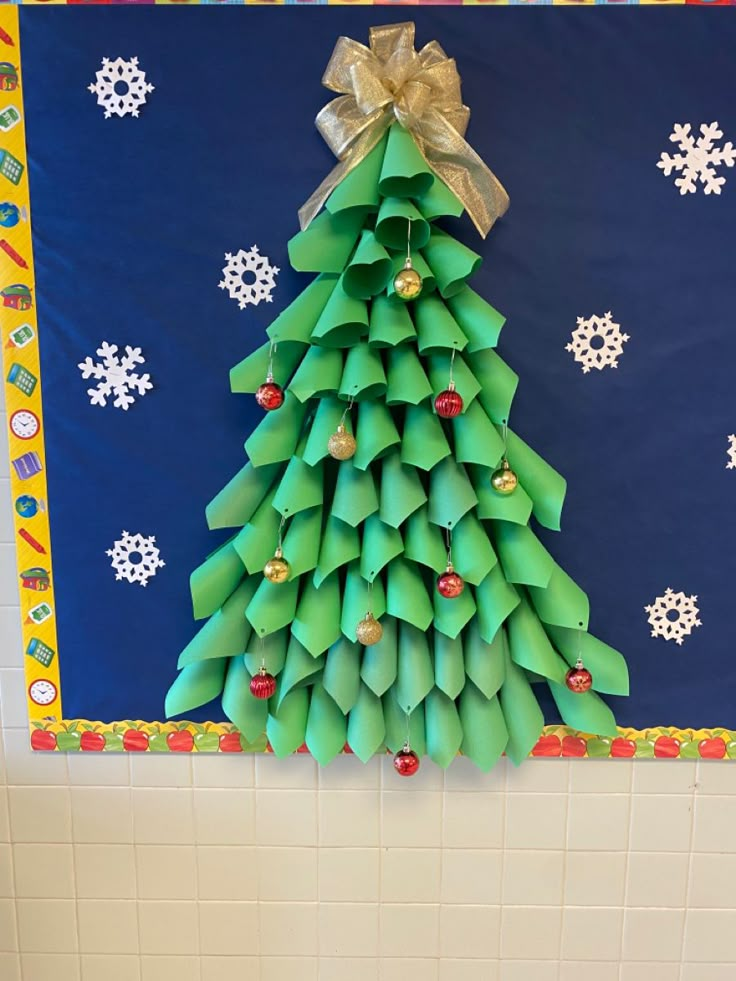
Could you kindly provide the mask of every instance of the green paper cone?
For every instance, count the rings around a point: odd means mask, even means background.
[[[361,524],[370,515],[378,510],[379,500],[373,476],[369,470],[359,470],[349,461],[345,461],[338,469],[338,476],[332,503],[331,513],[336,517],[355,527]]]
[[[399,452],[393,451],[383,459],[381,473],[380,506],[380,519],[393,527],[398,528],[404,520],[427,500],[426,493],[414,468],[402,465]]]
[[[309,682],[320,676],[324,668],[325,662],[325,656],[314,657],[293,635],[288,645],[284,667],[278,680],[279,684],[274,703],[279,706],[285,701],[290,693],[298,687],[303,687]]]
[[[427,192],[435,181],[434,176],[421,154],[410,133],[398,124],[393,124],[389,130],[387,146],[379,178],[379,192],[384,197],[413,198],[419,197]]]
[[[390,411],[382,401],[360,401],[358,408],[358,421],[356,437],[357,448],[353,461],[354,466],[363,471],[375,460],[384,454],[388,448],[400,443],[401,439]]]
[[[618,729],[613,713],[606,703],[593,691],[582,693],[571,692],[566,686],[550,683],[549,687],[564,723],[576,730],[586,733],[590,733],[602,736],[618,736]]]
[[[599,692],[625,696],[629,694],[629,684],[628,671],[625,660],[619,652],[592,635],[578,630],[544,624],[545,630],[556,648],[562,655],[570,666],[574,666],[578,656],[582,657],[584,663],[593,676],[593,687]]]
[[[230,386],[232,392],[254,394],[261,385],[265,382],[271,357],[271,343],[267,342],[230,370]],[[307,349],[307,344],[294,342],[284,342],[278,345],[273,357],[274,373],[280,383],[285,384]]]
[[[555,563],[552,557],[528,525],[524,526],[502,521],[498,521],[493,524],[496,548],[502,565],[505,578],[512,583],[544,587],[549,583]]]
[[[500,357],[494,350],[484,350],[468,356],[471,369],[481,385],[481,390],[478,400],[491,420],[499,426],[508,419],[518,383],[518,376]]]
[[[435,687],[428,695],[425,704],[425,725],[428,754],[433,761],[442,768],[446,768],[456,757],[463,740],[463,731],[458,713],[454,701]]]
[[[568,666],[552,646],[536,614],[526,600],[522,599],[509,616],[508,621],[509,646],[512,660],[518,665],[563,685]]]
[[[435,589],[433,596],[434,606],[434,615],[433,624],[436,630],[450,638],[457,638],[463,629],[473,617],[476,611],[476,605],[470,588],[466,586],[460,596],[450,599],[444,597]]]
[[[430,228],[428,223],[417,208],[408,200],[388,197],[383,199],[380,205],[377,219],[375,232],[377,240],[385,247],[406,253],[409,228],[408,222],[411,218],[410,237],[411,250],[422,249],[429,239]]]
[[[311,341],[326,347],[342,348],[354,345],[368,332],[368,313],[365,301],[352,297],[345,291],[342,277],[336,285],[311,334]]]
[[[346,399],[351,397],[357,400],[371,400],[383,397],[386,391],[386,377],[381,357],[377,350],[371,349],[367,343],[363,342],[352,347],[347,356],[340,384],[339,394]]]
[[[526,525],[529,521],[532,511],[532,502],[520,483],[511,494],[505,496],[496,492],[491,485],[492,468],[475,466],[468,467],[473,486],[476,491],[478,498],[477,516],[482,519],[496,519]]]
[[[451,450],[440,421],[427,404],[409,405],[406,412],[401,447],[401,463],[427,471],[431,470],[439,461],[450,455]]]
[[[280,483],[274,499],[273,505],[276,510],[285,517],[289,517],[297,513],[322,504],[323,496],[323,472],[321,463],[313,467],[308,466],[301,458],[295,456],[290,461]]]
[[[302,430],[306,409],[291,393],[287,391],[281,408],[276,412],[267,413],[246,441],[245,449],[252,463],[257,467],[280,462],[290,459],[296,449]]]
[[[294,621],[291,626],[292,635],[315,657],[327,650],[340,637],[340,588],[338,576],[334,574],[324,579],[318,587],[314,582],[307,581],[302,592]]]
[[[208,703],[221,694],[229,658],[217,658],[196,662],[185,667],[179,674],[169,689],[165,701],[165,714],[167,718],[183,714]]]
[[[295,299],[276,319],[266,331],[270,339],[275,342],[295,341],[307,344],[316,325],[338,282],[338,277],[334,274],[321,274],[303,291]]]
[[[422,279],[421,297],[425,297],[436,289],[436,284],[434,274],[420,252],[416,251],[412,256],[412,266]],[[405,253],[397,253],[392,260],[392,274],[389,281],[387,292],[387,296],[390,302],[405,306],[407,302],[397,297],[394,285],[395,276],[405,267]]]
[[[243,613],[255,590],[257,583],[251,579],[247,579],[237,588],[218,611],[214,613],[180,654],[177,665],[180,669],[191,663],[216,657],[229,657],[244,653],[250,631]]]
[[[378,189],[378,183],[389,134],[385,134],[373,150],[337,185],[328,198],[325,206],[328,211],[334,214],[352,208],[357,208],[374,210],[378,208],[380,197]]]
[[[463,732],[462,753],[470,759],[484,772],[488,772],[499,760],[508,742],[508,731],[498,698],[486,699],[473,684],[467,684],[459,700],[459,711]]]
[[[308,427],[309,433],[303,456],[304,461],[311,466],[314,466],[320,461],[328,456],[328,439],[336,430],[341,420],[345,407],[344,403],[336,398],[322,398],[317,407],[315,415]]]
[[[563,569],[553,561],[552,573],[546,588],[529,587],[529,594],[540,620],[557,626],[587,630],[589,618],[589,604],[588,597]]]
[[[466,513],[476,506],[478,500],[464,467],[456,463],[451,457],[446,457],[432,470],[430,476],[429,517],[430,521],[445,528],[453,528]]]
[[[506,638],[504,629],[500,627],[491,643],[484,640],[480,633],[478,620],[475,619],[464,637],[464,661],[466,674],[485,698],[490,699],[500,690],[506,675]]]
[[[240,528],[248,522],[269,490],[281,467],[277,465],[256,468],[249,462],[234,476],[207,506],[206,511],[207,524],[210,530],[236,527]]]
[[[322,682],[325,689],[339,707],[343,714],[347,714],[354,706],[358,698],[361,685],[360,674],[361,646],[357,643],[352,643],[342,636],[332,645],[327,653]]]
[[[458,462],[494,467],[498,465],[503,457],[504,447],[503,441],[479,401],[475,400],[467,407],[466,411],[452,420],[455,440],[455,457]]]
[[[444,182],[436,174],[434,182],[428,191],[419,197],[417,204],[423,216],[429,221],[439,217],[449,216],[460,217],[464,209],[461,202]]]
[[[284,555],[290,566],[290,578],[294,579],[309,571],[315,569],[318,561],[322,528],[322,507],[316,507],[296,514],[289,524],[284,537],[283,546]]]
[[[358,698],[348,717],[347,741],[354,754],[364,763],[380,750],[385,736],[385,726],[381,701],[366,685],[361,685]]]
[[[338,390],[343,370],[343,357],[342,350],[313,346],[309,350],[288,386],[288,390],[302,403],[315,396],[332,395]],[[271,414],[273,418],[280,417],[282,410]]]
[[[408,623],[402,622],[399,629],[399,649],[397,682],[394,690],[398,705],[406,712],[415,710],[434,687],[434,670],[426,634]]]
[[[337,705],[321,685],[316,684],[312,690],[307,722],[305,741],[310,752],[320,765],[326,765],[343,750],[347,735],[347,721]]]
[[[392,262],[390,256],[376,238],[372,231],[364,230],[354,255],[343,276],[343,287],[348,296],[364,300],[368,299],[384,291],[392,274]]]
[[[361,677],[363,681],[371,691],[380,697],[393,685],[397,677],[398,663],[398,628],[396,620],[389,616],[382,616],[381,621],[383,629],[383,636],[377,644],[363,648],[363,654],[361,666]]]
[[[390,300],[384,295],[379,295],[374,298],[372,302],[369,316],[370,324],[368,341],[371,347],[394,347],[416,337],[416,331],[406,304]]]
[[[506,678],[500,693],[500,701],[509,735],[505,753],[517,767],[528,755],[540,736],[544,726],[544,717],[531,687],[522,670],[514,663],[507,652]]]
[[[342,566],[355,559],[360,557],[361,551],[360,537],[356,528],[331,515],[327,519],[322,540],[318,565],[314,575],[314,584],[318,589],[327,577]]]
[[[255,675],[263,662],[268,672],[277,677],[283,669],[286,657],[287,646],[291,639],[290,631],[285,627],[274,633],[260,637],[252,634],[244,659],[245,666],[250,676]]]
[[[376,577],[369,591],[369,584],[361,577],[359,563],[353,562],[348,568],[345,580],[342,602],[342,611],[340,619],[341,632],[351,641],[356,641],[356,628],[359,621],[365,617],[367,611],[371,609],[375,618],[381,621],[386,611],[386,601],[382,582],[380,577]],[[380,643],[372,646],[380,647]],[[366,652],[373,648],[365,648]]]
[[[190,585],[195,621],[210,616],[218,610],[237,587],[244,574],[243,565],[231,541],[225,543],[213,553],[198,567],[190,575]]]
[[[378,516],[374,514],[366,519],[363,528],[362,548],[360,555],[360,572],[362,577],[371,583],[378,574],[390,561],[403,553],[404,547],[401,534],[398,530],[382,522]]]
[[[433,272],[436,280],[438,290],[443,298],[449,298],[461,291],[465,285],[465,281],[478,269],[482,262],[482,257],[433,225],[429,241],[423,250],[423,255]]]
[[[453,349],[461,351],[467,346],[467,338],[437,293],[421,297],[414,303],[413,312],[417,333],[419,354],[425,354],[432,350],[446,351]]]
[[[466,412],[468,408],[480,391],[480,386],[462,356],[458,355],[454,359],[453,372],[456,388],[462,397],[464,405],[462,412]],[[443,353],[430,355],[428,359],[429,373],[433,394],[438,394],[448,387],[450,371],[450,355],[448,351]]]
[[[275,755],[279,757],[285,757],[294,752],[304,743],[309,702],[309,695],[307,689],[296,689],[288,694],[269,715],[267,722],[267,737]]]
[[[459,521],[452,533],[452,540],[454,555],[459,562],[458,571],[466,582],[476,586],[482,582],[497,562],[497,558],[484,527],[471,510]]]
[[[466,681],[465,674],[462,640],[460,636],[452,638],[440,633],[434,634],[435,685],[450,698],[455,699],[463,689]]]
[[[352,253],[365,220],[365,211],[357,208],[335,214],[325,211],[318,215],[305,230],[301,231],[291,238],[288,243],[288,253],[291,266],[296,270],[302,272],[341,273]]]
[[[518,475],[521,482],[533,501],[533,514],[541,525],[552,530],[560,530],[560,517],[566,490],[566,480],[558,473],[514,433],[508,429],[507,438],[508,457],[512,467]]]
[[[299,579],[294,579],[278,584],[273,583],[263,578],[260,583],[253,598],[247,607],[246,616],[256,631],[258,635],[266,635],[274,632],[288,625],[293,618],[296,608],[299,589]]]
[[[437,574],[444,570],[447,560],[447,548],[441,530],[435,525],[430,523],[428,507],[425,505],[414,512],[407,521],[406,528],[404,533],[405,539],[404,547],[405,557],[413,562],[422,564]]]
[[[386,405],[405,404],[418,404],[433,394],[433,390],[429,380],[412,345],[404,345],[389,350],[388,359],[388,384],[386,394]]]
[[[407,740],[407,733],[411,747],[420,758],[426,754],[426,747],[424,713],[424,707],[423,703],[417,706],[410,714],[407,727],[407,716],[405,711],[398,703],[394,688],[385,694],[382,701],[386,734],[385,740],[387,746],[392,753],[399,751]]]
[[[488,643],[492,643],[499,628],[519,602],[519,596],[513,585],[507,583],[499,566],[496,565],[475,591],[476,604],[478,609],[478,625],[480,634]]]
[[[230,658],[222,699],[222,708],[226,716],[243,734],[247,740],[252,742],[265,732],[267,723],[269,700],[255,698],[250,692],[249,687],[251,675],[247,670],[242,658]]]
[[[506,318],[470,287],[466,286],[448,300],[448,306],[453,316],[468,339],[468,353],[496,347],[499,335]]]
[[[264,499],[251,519],[232,541],[233,546],[237,552],[249,575],[262,571],[264,565],[273,555],[278,539],[280,516],[272,507],[276,489],[272,489]]]
[[[427,594],[427,589],[418,567],[413,563],[398,558],[390,564],[388,571],[387,600],[387,613],[414,626],[423,631],[427,630],[432,621],[433,615],[432,604]]]

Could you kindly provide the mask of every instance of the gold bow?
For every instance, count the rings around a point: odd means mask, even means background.
[[[414,48],[415,26],[413,21],[399,24],[370,28],[370,48],[347,37],[339,38],[322,80],[324,86],[341,94],[322,108],[315,121],[321,134],[340,161],[299,211],[300,228],[307,228],[331,192],[376,146],[394,119],[410,132],[428,165],[460,200],[482,236],[486,235],[497,218],[504,214],[509,204],[508,194],[498,180],[464,138],[471,111],[462,103],[460,78],[454,59],[448,58],[439,44],[433,40],[418,52]]]

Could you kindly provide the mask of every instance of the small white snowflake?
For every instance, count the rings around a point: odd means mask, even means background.
[[[601,370],[606,366],[617,367],[619,357],[623,352],[623,344],[629,340],[629,335],[620,332],[620,325],[612,321],[612,314],[609,310],[601,317],[594,315],[586,319],[581,317],[577,317],[577,326],[571,335],[572,341],[566,345],[566,350],[573,353],[575,361],[581,363],[583,373],[588,373],[592,367]]]
[[[125,345],[125,356],[118,356],[118,346],[103,342],[96,352],[100,360],[95,362],[89,357],[78,365],[84,379],[91,377],[99,380],[97,386],[87,390],[92,405],[106,406],[108,397],[115,395],[113,405],[126,411],[135,400],[132,390],[142,397],[153,388],[149,374],[139,375],[134,368],[145,363],[140,349]]]
[[[231,299],[238,300],[240,309],[244,309],[247,304],[258,305],[261,301],[272,302],[271,293],[276,285],[274,277],[280,272],[279,268],[271,265],[268,258],[260,255],[258,247],[254,245],[249,251],[241,249],[235,254],[225,253],[226,265],[222,270],[224,278],[218,284],[221,289],[226,289]]]
[[[696,605],[697,595],[688,596],[682,592],[674,593],[671,588],[667,588],[662,596],[657,597],[653,604],[643,607],[648,614],[648,621],[652,628],[651,637],[661,636],[666,640],[675,640],[676,644],[681,645],[684,638],[690,634],[694,627],[701,626],[701,621],[697,618],[699,611]]]
[[[729,444],[727,452],[728,460],[725,468],[732,469],[736,468],[736,435],[732,434],[727,437]]]
[[[106,551],[106,554],[112,558],[111,566],[116,570],[116,580],[126,580],[131,583],[138,583],[145,588],[148,579],[156,575],[157,570],[165,565],[155,544],[155,536],[146,537],[139,534],[131,535],[126,531],[122,531],[122,538],[114,542],[113,548]]]
[[[722,186],[726,183],[725,177],[717,176],[714,168],[723,165],[731,168],[736,162],[736,150],[730,140],[721,147],[714,145],[724,136],[717,123],[699,125],[701,136],[696,139],[691,135],[691,124],[675,124],[669,140],[677,144],[682,152],[671,156],[667,153],[663,152],[657,165],[663,172],[664,176],[669,177],[674,170],[682,175],[673,181],[682,194],[696,193],[698,179],[706,195],[713,193],[720,194]]]
[[[146,73],[138,67],[138,58],[134,57],[128,60],[119,57],[112,61],[107,58],[102,58],[102,68],[96,72],[96,81],[88,86],[89,91],[97,95],[97,103],[105,108],[104,118],[109,118],[114,114],[120,117],[130,114],[134,117],[139,117],[139,107],[145,104],[147,94],[154,90],[154,86],[146,81]]]

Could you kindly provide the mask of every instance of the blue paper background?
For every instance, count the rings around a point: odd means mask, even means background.
[[[736,430],[733,231],[736,226],[736,170],[720,169],[727,182],[721,197],[680,194],[655,166],[675,122],[719,122],[727,139],[736,139],[736,20],[727,9],[303,8],[20,9],[59,642],[65,717],[160,719],[179,651],[195,632],[188,595],[188,576],[221,539],[205,529],[204,506],[245,460],[242,445],[259,416],[250,397],[229,394],[228,369],[263,341],[267,324],[311,279],[289,270],[285,242],[297,230],[296,210],[334,163],[311,121],[329,96],[319,82],[338,34],[366,40],[369,25],[413,18],[420,43],[436,38],[458,62],[472,116],[468,139],[509,189],[512,209],[483,243],[467,219],[451,228],[486,258],[472,285],[509,317],[498,351],[522,377],[511,425],[570,481],[561,535],[544,535],[558,560],[591,595],[591,630],[624,652],[631,668],[632,695],[614,705],[620,725],[736,726],[736,660],[732,654],[736,471],[726,470],[726,435]],[[156,388],[127,411],[90,407],[77,365],[103,341],[141,346]],[[87,88],[104,57],[137,57],[155,88],[139,118],[106,119]],[[218,286],[225,252],[256,244],[281,269],[274,303],[241,311]],[[631,337],[617,368],[586,374],[564,349],[578,317],[609,311]],[[680,646],[650,637],[643,607],[668,587],[698,595],[703,624]],[[123,530],[155,535],[167,566],[144,588],[116,581],[105,552]],[[194,717],[222,719],[215,704]]]

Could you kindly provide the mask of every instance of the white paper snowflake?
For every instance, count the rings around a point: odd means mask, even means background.
[[[581,317],[577,317],[577,326],[571,335],[572,341],[566,345],[566,350],[573,353],[575,361],[581,363],[583,373],[588,373],[592,367],[601,370],[606,366],[617,367],[619,357],[623,352],[623,344],[629,340],[629,335],[620,332],[620,325],[612,321],[612,314],[610,310],[601,317],[594,315],[586,319]]]
[[[648,622],[652,627],[651,636],[655,637],[660,636],[667,640],[675,640],[676,644],[681,645],[684,638],[690,634],[694,627],[701,626],[701,621],[697,618],[699,611],[696,605],[697,595],[688,596],[682,592],[675,593],[671,588],[667,588],[664,595],[657,597],[652,605],[645,606],[645,612],[649,613]]]
[[[241,249],[235,254],[225,253],[227,264],[222,270],[224,278],[219,283],[219,288],[227,290],[230,298],[238,300],[240,309],[244,309],[247,304],[258,305],[261,301],[272,302],[271,293],[276,285],[274,277],[280,272],[279,268],[271,265],[268,258],[260,255],[258,247],[254,245],[249,251]]]
[[[154,86],[146,81],[146,73],[138,67],[138,59],[134,57],[128,60],[119,57],[112,61],[107,58],[102,58],[102,68],[96,72],[96,81],[88,86],[89,91],[97,95],[97,103],[105,108],[104,118],[109,118],[114,114],[120,117],[127,115],[139,117],[139,107],[145,104],[147,94],[154,90]]]
[[[732,469],[736,468],[736,435],[732,434],[727,437],[729,444],[727,452],[728,460],[725,468]]]
[[[721,188],[726,181],[725,177],[717,176],[714,168],[723,165],[731,168],[736,162],[736,150],[730,140],[721,147],[714,145],[724,136],[717,122],[699,125],[701,136],[696,139],[691,134],[691,124],[675,124],[669,139],[678,145],[682,152],[672,156],[663,152],[657,165],[668,178],[674,170],[682,175],[673,181],[682,194],[696,193],[698,179],[706,195],[713,193],[720,194]]]
[[[134,348],[126,345],[124,356],[118,356],[118,346],[103,342],[96,352],[100,360],[95,362],[89,357],[78,365],[84,379],[92,377],[99,380],[97,387],[86,390],[92,405],[106,406],[108,397],[115,395],[113,405],[126,411],[135,400],[132,390],[142,397],[153,387],[148,373],[140,375],[134,370],[136,366],[146,363],[139,348]]]
[[[165,562],[160,558],[160,552],[155,543],[155,536],[146,537],[139,534],[131,535],[126,531],[122,531],[122,538],[114,542],[113,548],[106,551],[106,554],[112,558],[111,566],[116,570],[116,580],[126,580],[131,583],[137,583],[145,587],[149,578],[155,576],[158,569],[164,566]]]

